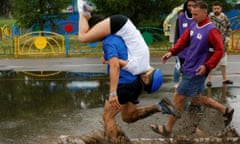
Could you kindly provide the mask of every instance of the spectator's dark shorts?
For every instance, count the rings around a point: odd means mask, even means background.
[[[180,83],[178,89],[177,87],[177,91],[180,95],[188,97],[196,97],[198,93],[199,94],[204,92],[206,76],[193,76],[185,74],[183,74],[182,79],[182,81]]]
[[[131,102],[135,104],[138,104],[139,102],[138,97],[140,96],[142,89],[142,85],[139,79],[138,79],[133,82],[128,84],[120,84],[118,85],[118,89],[117,91],[119,103],[122,105],[128,103],[126,102]]]

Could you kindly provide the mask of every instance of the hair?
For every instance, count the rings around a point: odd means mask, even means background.
[[[193,8],[199,8],[203,10],[208,10],[208,4],[205,2],[201,0],[197,1],[194,5]]]
[[[190,11],[189,11],[187,7],[188,7],[187,4],[188,6],[188,2],[193,1],[191,2],[196,2],[196,0],[186,0],[184,3],[182,12],[183,10],[183,12],[187,12],[188,17],[192,17],[192,15]]]
[[[215,1],[211,4],[214,6],[218,6],[222,7],[222,5],[219,1]]]
[[[94,15],[88,20],[89,28],[91,28],[99,22],[105,19],[105,16],[103,15]]]

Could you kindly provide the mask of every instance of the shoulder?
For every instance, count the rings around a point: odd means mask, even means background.
[[[185,17],[185,16],[184,12],[180,12],[182,13],[178,14],[178,18],[180,18]]]
[[[221,33],[220,32],[216,27],[212,27],[209,32],[209,35],[212,37],[221,37]]]
[[[113,35],[108,35],[103,41],[103,49],[107,51],[111,49],[114,49],[118,51],[119,49],[123,49],[125,46],[125,44],[121,37],[120,37],[116,35],[112,34]]]
[[[229,21],[229,20],[228,16],[223,13],[221,13],[223,18],[225,21]]]

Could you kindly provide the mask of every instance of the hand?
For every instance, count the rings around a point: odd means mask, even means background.
[[[109,64],[108,61],[105,60],[103,56],[102,55],[101,60],[102,64]]]
[[[166,54],[162,56],[161,60],[163,64],[167,62],[166,61],[172,56],[172,53],[171,52],[167,52]]]
[[[118,98],[117,96],[109,96],[109,102],[113,109],[118,110],[120,110],[121,106],[119,103]]]
[[[196,71],[196,75],[202,75],[206,74],[206,66],[204,65],[202,65],[198,67]]]
[[[224,43],[227,43],[227,45],[230,39],[229,37],[226,37]]]

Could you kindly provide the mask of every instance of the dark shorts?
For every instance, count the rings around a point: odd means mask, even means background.
[[[204,92],[205,84],[204,86],[205,82],[205,81],[207,77],[205,76],[192,76],[184,74],[183,73],[182,80],[179,85],[177,89],[177,92],[181,95],[188,97],[196,97],[197,95],[198,94],[202,94]]]
[[[118,85],[118,89],[117,91],[119,103],[122,105],[128,103],[126,102],[131,102],[138,105],[139,101],[138,99],[141,93],[142,89],[142,85],[139,79],[138,79],[133,82],[128,84],[120,84]]]

